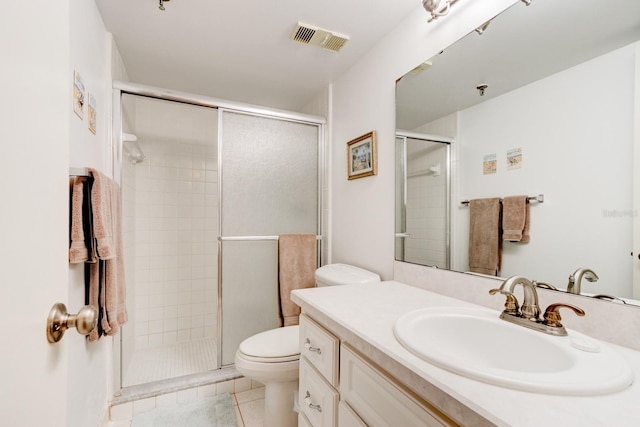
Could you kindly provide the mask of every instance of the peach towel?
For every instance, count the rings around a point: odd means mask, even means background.
[[[114,191],[114,185],[117,186],[111,179],[103,175],[98,171],[94,169],[88,169],[94,180],[91,193],[91,202],[93,214],[93,233],[97,252],[99,259],[106,260],[116,257],[116,245],[114,240],[115,222],[119,219],[114,216],[115,212],[114,201],[114,193],[118,193],[119,200],[119,191]]]
[[[81,263],[89,260],[89,253],[85,239],[85,233],[83,217],[84,203],[84,188],[87,183],[87,177],[75,177],[71,191],[71,200],[70,213],[71,217],[70,224],[70,236],[69,263]]]
[[[503,221],[502,225],[503,231],[503,240],[526,243],[530,241],[529,230],[530,204],[526,195],[513,196],[505,197],[503,203]]]
[[[317,267],[317,258],[316,254],[317,240],[315,234],[285,234],[278,237],[278,262],[280,306],[280,326],[298,325],[300,309],[290,298],[291,290],[315,287],[315,271]]]
[[[500,228],[501,204],[499,198],[490,198],[486,199],[476,199],[470,201],[469,254],[469,271],[488,275],[497,276],[500,270],[501,262],[501,243]]]
[[[120,201],[120,190],[118,184],[95,169],[88,169],[94,180],[91,190],[91,199],[93,226],[93,236],[99,262],[90,265],[88,300],[90,304],[99,309],[100,316],[99,325],[89,336],[89,341],[97,341],[102,334],[113,335],[119,331],[119,327],[127,322],[126,297],[122,240],[121,206]]]

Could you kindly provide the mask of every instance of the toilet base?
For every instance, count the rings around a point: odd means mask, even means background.
[[[298,379],[287,382],[272,382],[265,384],[264,413],[264,427],[297,427],[298,423],[298,416],[294,409],[294,392],[298,390]]]

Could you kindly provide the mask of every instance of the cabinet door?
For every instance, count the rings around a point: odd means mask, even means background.
[[[352,409],[344,401],[340,401],[338,409],[338,427],[368,427]]]
[[[342,345],[340,351],[340,396],[357,414],[369,427],[416,427],[449,426],[456,425],[435,409],[428,406],[411,396],[386,375],[371,365],[347,346]]]

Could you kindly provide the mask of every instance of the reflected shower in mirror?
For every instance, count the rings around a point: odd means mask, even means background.
[[[397,132],[396,137],[396,210],[396,259],[403,261],[434,266],[441,268],[450,268],[449,243],[449,206],[450,196],[449,177],[450,147],[451,139],[437,136],[417,133]]]
[[[450,269],[468,272],[469,208],[460,201],[481,198],[544,194],[544,202],[530,205],[530,241],[526,243],[503,242],[501,276],[522,275],[565,291],[571,274],[580,268],[589,268],[598,273],[599,281],[583,281],[581,291],[585,295],[601,294],[634,299],[634,262],[638,263],[638,247],[634,247],[633,233],[640,228],[633,193],[635,174],[633,147],[638,141],[638,113],[634,114],[635,94],[640,84],[640,2],[636,0],[615,0],[608,3],[605,11],[596,0],[536,0],[527,8],[520,1],[495,18],[481,35],[475,31],[402,77],[397,84],[396,109],[396,128],[405,132],[441,135],[452,140],[451,199],[449,205],[451,226]],[[396,237],[396,259],[427,265],[438,265],[429,259],[409,259],[406,254],[411,237]],[[396,214],[401,215],[403,197],[401,193],[397,199]],[[396,177],[402,182],[402,161],[398,159]],[[396,233],[407,232],[399,218],[396,222]],[[520,162],[508,162],[518,153]],[[396,187],[400,191],[407,183],[399,182]]]

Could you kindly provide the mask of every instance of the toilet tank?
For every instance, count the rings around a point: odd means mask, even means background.
[[[335,264],[329,264],[316,269],[315,274],[316,286],[320,287],[325,286],[343,285],[348,284],[381,282],[380,276],[372,272],[350,265],[337,263]]]

